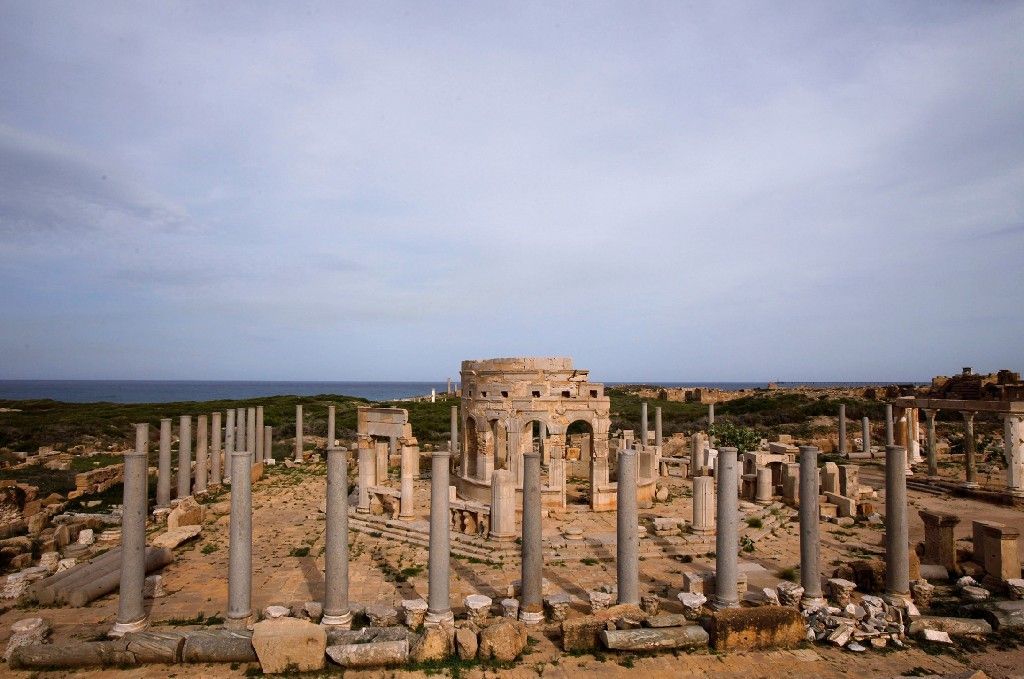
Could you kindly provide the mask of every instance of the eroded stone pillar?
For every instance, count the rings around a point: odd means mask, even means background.
[[[347,448],[334,448],[333,439],[329,438],[327,452],[327,482],[325,548],[325,594],[321,624],[350,629],[352,618],[349,603],[348,501],[347,479],[348,453]]]
[[[198,415],[197,420],[196,447],[196,457],[195,480],[194,485],[196,493],[205,493],[207,489],[208,477],[208,424],[206,415]]]
[[[367,437],[360,437],[358,442],[357,477],[358,496],[357,511],[361,513],[368,513],[370,502],[369,487],[375,484],[375,452],[373,448],[373,441]]]
[[[755,501],[757,504],[766,505],[771,503],[773,494],[772,471],[769,467],[763,467],[756,470]]]
[[[716,506],[714,482],[714,478],[710,476],[698,476],[693,479],[692,532],[699,535],[709,535],[715,532],[715,520]]]
[[[964,420],[964,437],[965,457],[966,479],[964,486],[968,488],[979,488],[976,477],[976,446],[974,428],[974,422],[975,412],[966,411],[962,413]]]
[[[251,491],[251,453],[246,450],[234,450],[231,457],[231,501],[229,547],[228,601],[226,626],[234,628],[244,628],[248,623],[252,614],[251,596],[252,574],[252,514]]]
[[[326,446],[328,450],[335,446],[336,436],[336,406],[332,405],[328,405],[327,422],[327,441]]]
[[[537,624],[543,621],[542,579],[543,565],[543,552],[541,514],[540,471],[540,456],[532,451],[523,456],[522,527],[521,566],[521,603],[519,611],[520,620],[527,624]]]
[[[137,424],[135,450],[124,453],[124,483],[121,544],[122,558],[116,623],[108,635],[118,637],[127,633],[140,631],[148,625],[148,618],[144,606],[146,519],[148,508],[148,424]]]
[[[296,431],[295,446],[294,461],[299,462],[303,462],[303,408],[301,404],[296,406],[296,418],[295,427]]]
[[[266,454],[264,447],[264,439],[263,435],[264,425],[264,406],[257,406],[255,409],[255,425],[254,429],[255,435],[255,455],[257,463],[261,463],[265,460]]]
[[[690,475],[695,479],[699,476],[701,467],[703,466],[704,446],[704,440],[700,433],[696,432],[691,437]]]
[[[637,452],[633,448],[620,451],[618,456],[616,561],[617,575],[618,604],[639,604],[639,548],[637,494]]]
[[[890,604],[897,605],[910,599],[908,529],[905,468],[906,464],[906,450],[899,446],[886,446],[886,501],[885,534],[886,563],[885,598]]]
[[[641,444],[645,446],[648,445],[648,406],[646,401],[641,403],[640,424],[640,429],[639,436]]]
[[[272,445],[272,426],[264,426],[263,431],[263,444],[265,457],[264,458],[265,461],[270,461],[274,460]]]
[[[1007,468],[1007,489],[1010,494],[1019,497],[1024,495],[1024,415],[1016,414],[1009,414],[1004,416],[1004,445]]]
[[[886,446],[891,446],[895,444],[893,409],[892,405],[887,403],[885,406],[885,428]]]
[[[235,450],[250,450],[249,443],[246,439],[248,430],[247,429],[246,416],[247,412],[245,408],[236,408],[236,427]]]
[[[428,569],[428,609],[425,620],[426,625],[452,624],[454,620],[450,605],[450,528],[449,505],[449,464],[450,452],[436,449],[432,454],[431,497]]]
[[[162,418],[160,424],[160,440],[158,458],[158,476],[156,504],[158,508],[164,508],[170,506],[171,484],[172,467],[171,462],[171,418]]]
[[[862,452],[867,453],[871,453],[871,445],[870,422],[868,417],[862,417]]]
[[[738,587],[738,544],[737,449],[733,447],[719,447],[715,473],[717,482],[716,584],[711,606],[717,610],[739,606]]]
[[[663,447],[663,437],[662,414],[662,407],[655,407],[655,445],[659,447]]]
[[[934,479],[938,478],[937,453],[935,418],[937,411],[933,409],[925,409],[926,419],[928,477]]]
[[[921,464],[919,417],[918,408],[912,407],[906,410],[907,423],[908,427],[908,456],[911,464]]]
[[[451,406],[450,413],[450,450],[453,456],[456,457],[460,454],[459,437],[459,411],[458,406]],[[465,468],[467,463],[462,462],[462,471],[464,477],[466,474]]]
[[[515,485],[513,477],[509,470],[495,470],[492,474],[491,487],[490,530],[489,537],[494,540],[501,541],[512,541],[516,538],[515,527]]]
[[[848,452],[847,450],[846,409],[845,404],[840,404],[839,407],[838,440],[838,451],[840,455],[844,455]]]
[[[714,425],[715,421],[715,407],[713,402],[708,405],[708,421],[709,427]]]
[[[263,437],[257,437],[256,420],[256,408],[250,408],[247,410],[246,429],[246,439],[250,454],[250,461],[253,465],[261,460],[257,459],[256,447],[257,439]]]
[[[225,446],[223,462],[223,470],[222,477],[225,483],[230,483],[231,473],[231,457],[235,449],[235,443],[237,435],[236,418],[236,413],[234,409],[228,409],[226,414],[225,437]]]
[[[211,414],[211,434],[212,436],[210,458],[210,483],[213,485],[220,485],[222,465],[221,461],[222,449],[222,416],[220,411],[216,411]]]
[[[817,464],[818,448],[813,446],[800,446],[800,495],[799,508],[800,530],[801,586],[805,589],[800,603],[803,608],[817,608],[825,604],[822,594],[820,572],[820,551],[819,528],[820,513],[819,504],[819,480]]]
[[[179,443],[177,489],[177,498],[181,499],[191,494],[191,422],[191,416],[181,416],[179,422]]]
[[[411,520],[415,519],[414,502],[414,480],[417,474],[419,459],[419,451],[418,446],[410,445],[404,438],[400,444],[401,455],[400,482],[401,493],[399,518],[403,520]]]

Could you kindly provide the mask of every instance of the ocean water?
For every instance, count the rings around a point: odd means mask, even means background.
[[[0,380],[0,399],[22,400],[35,399],[50,399],[67,402],[157,403],[162,402],[203,401],[223,399],[245,399],[281,395],[311,396],[321,394],[333,394],[360,397],[373,401],[385,401],[429,395],[433,388],[440,394],[445,392],[448,382],[336,381],[331,382],[275,381],[206,381],[84,380]],[[754,389],[767,387],[768,382],[644,382],[667,387],[698,387],[728,389]],[[852,387],[891,384],[883,382],[775,382],[779,386]],[[637,383],[633,382],[605,382],[609,386]]]

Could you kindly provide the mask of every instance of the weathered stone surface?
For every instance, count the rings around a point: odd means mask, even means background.
[[[754,608],[737,608],[718,611],[703,619],[710,635],[711,644],[716,651],[729,651],[795,647],[806,639],[806,629],[803,618],[797,610],[789,607],[763,606]]]
[[[269,605],[263,611],[263,617],[270,620],[286,617],[290,615],[291,611],[288,607],[280,605]]]
[[[257,662],[257,657],[251,639],[252,634],[245,630],[202,630],[189,632],[186,637],[182,650],[182,661],[188,663],[202,663]]]
[[[933,642],[949,644],[952,644],[952,640],[947,632],[930,629],[922,629],[919,635],[922,639]]]
[[[423,633],[415,637],[409,652],[410,661],[417,662],[435,661],[447,659],[453,653],[454,638],[450,630],[441,624],[424,628]]]
[[[659,596],[651,594],[653,595],[643,595],[641,598],[641,608],[647,616],[652,616],[656,615],[660,612],[661,601]]]
[[[923,616],[910,623],[909,632],[915,634],[927,629],[942,631],[954,635],[983,635],[991,633],[993,629],[990,623],[982,619],[972,618],[960,618],[933,616]]]
[[[398,621],[398,612],[394,607],[387,604],[378,603],[367,607],[365,613],[372,627],[391,627],[397,625]]]
[[[1024,579],[1018,578],[1012,578],[1005,581],[1010,599],[1017,600],[1024,599]]]
[[[479,638],[479,647],[478,651],[481,658],[488,658],[503,662],[510,662],[520,655],[526,647],[527,641],[527,628],[523,623],[508,619],[504,619],[481,631]]]
[[[503,616],[507,618],[516,619],[518,618],[519,600],[512,598],[504,598],[501,602]]]
[[[482,624],[486,619],[490,617],[490,608],[492,604],[492,599],[484,595],[476,594],[472,594],[465,597],[464,602],[468,619],[478,624]]]
[[[198,525],[187,525],[166,532],[158,536],[152,540],[151,545],[155,547],[173,549],[186,542],[197,537],[202,532],[202,527]]]
[[[804,592],[804,588],[798,584],[793,582],[783,581],[776,586],[777,597],[781,605],[786,606],[799,606],[799,604]]]
[[[410,633],[405,627],[399,626],[381,628],[365,627],[359,630],[351,630],[339,629],[332,627],[327,630],[329,646],[355,644],[363,644],[372,642],[395,641],[401,641],[410,639]]]
[[[460,659],[465,660],[470,660],[476,657],[479,645],[478,638],[478,632],[473,628],[469,626],[464,626],[456,629],[455,634],[455,644],[457,653]]]
[[[680,627],[688,625],[689,621],[685,615],[669,613],[662,613],[657,615],[649,616],[644,623],[649,627],[653,628]]]
[[[990,602],[977,606],[974,610],[990,622],[996,631],[1000,631],[1008,629],[1024,629],[1024,601],[1015,600],[1013,601],[1002,601]]]
[[[684,627],[668,627],[657,629],[646,628],[642,629],[604,631],[600,632],[601,641],[609,650],[642,651],[649,651],[667,649],[690,648],[708,645],[709,635],[701,626],[692,624]]]
[[[158,574],[146,576],[144,581],[143,592],[143,597],[149,599],[166,597],[167,593],[163,587],[162,582],[162,575]]]
[[[252,643],[264,673],[270,674],[291,671],[304,672],[320,670],[324,667],[327,638],[326,631],[321,627],[308,621],[285,617],[262,621],[254,625]]]
[[[11,625],[11,634],[3,655],[4,661],[9,661],[15,650],[20,647],[37,644],[42,644],[51,629],[49,623],[38,617],[20,619]]]
[[[401,606],[403,614],[403,623],[410,629],[414,630],[423,625],[428,606],[427,602],[420,598],[401,601]]]
[[[168,531],[185,526],[202,525],[204,517],[204,507],[191,496],[182,499],[170,512],[167,517],[167,523]]]
[[[326,648],[326,654],[335,663],[343,667],[378,667],[400,665],[407,662],[409,655],[409,644],[407,638],[397,641],[377,641],[365,643],[333,645]]]
[[[917,606],[927,608],[930,604],[932,598],[934,594],[935,587],[922,578],[911,582],[911,594],[913,601]]]

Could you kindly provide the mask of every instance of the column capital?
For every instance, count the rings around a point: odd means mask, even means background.
[[[961,411],[961,415],[966,422],[972,422],[976,414],[976,411],[965,410]]]

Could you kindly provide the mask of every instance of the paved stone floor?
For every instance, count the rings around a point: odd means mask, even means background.
[[[560,654],[554,630],[533,630],[536,643],[519,667],[499,672],[502,677],[574,677],[594,673],[613,677],[645,672],[655,676],[831,677],[848,676],[899,676],[909,672],[949,673],[979,666],[994,676],[1015,676],[1024,673],[1024,651],[987,649],[976,656],[929,655],[916,648],[900,652],[855,654],[820,646],[792,651],[720,655],[704,653],[625,658],[611,654],[574,657]],[[318,599],[322,596],[324,464],[292,470],[276,467],[254,486],[253,608]],[[222,614],[226,607],[228,517],[217,513],[227,507],[227,493],[208,504],[207,520],[199,540],[177,549],[175,562],[163,571],[167,597],[148,602],[154,626],[173,625]],[[350,600],[364,604],[426,596],[426,548],[355,532],[351,534]],[[799,563],[798,531],[790,509],[777,509],[769,515],[778,525],[759,530],[745,525],[745,533],[758,535],[753,551],[745,552],[741,567],[748,575],[751,589],[776,584],[780,571]],[[93,638],[109,629],[116,612],[116,596],[108,596],[84,608],[13,609],[0,616],[0,642],[5,639],[12,621],[41,614],[55,626],[54,641]],[[464,596],[480,592],[499,600],[519,574],[518,564],[489,564],[476,559],[452,558],[452,603],[458,613]],[[680,611],[674,596],[681,590],[683,571],[713,569],[714,557],[699,555],[689,559],[646,555],[641,563],[641,593],[655,592],[663,595],[665,610]],[[594,558],[548,558],[544,573],[553,590],[563,590],[582,599],[588,589],[615,582],[615,563]],[[824,570],[867,553],[881,553],[882,530],[821,523],[822,559]],[[910,491],[911,507],[949,510],[964,517],[956,536],[970,536],[970,518],[996,519],[1024,529],[1024,512],[970,500],[941,497]],[[565,524],[579,525],[588,537],[614,536],[616,514],[570,511],[550,513],[544,520],[545,537],[557,544]],[[88,673],[96,677],[241,676],[247,668],[180,666]],[[672,498],[640,515],[690,518],[689,482],[671,478]],[[428,510],[427,481],[418,482],[417,512],[425,520]],[[421,676],[413,671],[346,672],[347,676]],[[910,520],[912,542],[923,538],[922,522],[912,510]],[[465,676],[499,676],[494,670],[472,669]],[[765,508],[747,506],[746,516],[767,516]],[[863,469],[862,482],[878,486],[870,468]]]

